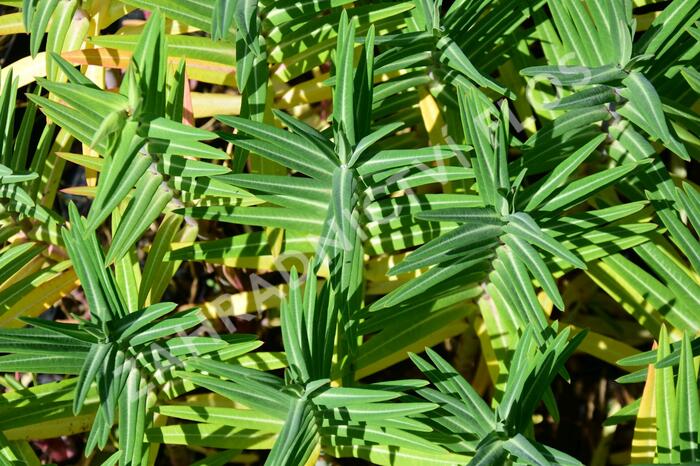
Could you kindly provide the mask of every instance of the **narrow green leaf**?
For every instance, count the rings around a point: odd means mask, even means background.
[[[676,402],[677,438],[681,462],[695,462],[700,460],[700,449],[698,436],[700,432],[700,402],[696,372],[690,345],[690,338],[685,333],[681,347],[681,355],[676,392]]]
[[[530,216],[524,213],[516,213],[509,216],[510,222],[503,227],[503,231],[507,232],[519,237],[525,241],[567,261],[576,267],[586,269],[585,263],[561,244],[543,231],[540,228]]]
[[[100,370],[113,347],[109,344],[103,343],[96,343],[91,348],[81,370],[75,392],[76,394],[73,403],[73,413],[76,415],[81,411],[91,385]]]
[[[551,464],[533,444],[521,434],[518,433],[506,441],[503,446],[510,454],[516,457],[521,461],[525,461],[529,464],[535,466],[550,466]]]
[[[539,283],[557,308],[564,311],[564,303],[556,283],[551,274],[544,261],[531,245],[519,237],[514,235],[505,235],[501,238],[511,249],[517,258],[529,269],[533,276]]]
[[[563,185],[567,179],[590,155],[605,139],[607,135],[601,134],[587,143],[555,167],[553,171],[550,173],[532,196],[525,207],[526,211],[533,210],[549,197],[555,190]],[[565,189],[568,193],[569,188]]]

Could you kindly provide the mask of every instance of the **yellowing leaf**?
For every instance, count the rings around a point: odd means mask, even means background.
[[[656,410],[655,387],[656,374],[654,364],[648,366],[647,376],[635,425],[634,436],[632,441],[631,460],[631,464],[648,463],[654,462],[656,446]]]
[[[68,269],[58,272],[55,275],[34,288],[15,303],[4,313],[0,317],[0,326],[13,328],[25,326],[22,322],[16,319],[19,317],[35,317],[41,314],[52,306],[60,299],[72,292],[80,284],[73,268]]]
[[[71,51],[62,53],[62,57],[74,64],[87,65],[95,65],[107,68],[113,68],[126,69],[130,61],[132,54],[129,52],[107,48],[97,48]],[[214,84],[229,86],[235,86],[235,67],[201,60],[190,59],[186,59],[187,73],[190,78]],[[170,57],[168,61],[173,65],[177,65],[181,59],[174,57]]]

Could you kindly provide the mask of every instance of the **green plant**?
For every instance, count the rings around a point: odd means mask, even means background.
[[[176,445],[186,446],[189,464],[219,465],[231,462],[299,466],[353,458],[384,465],[562,465],[622,463],[693,464],[700,460],[700,407],[696,361],[700,356],[700,191],[695,182],[700,145],[699,2],[695,0],[534,0],[374,1],[27,0],[1,2],[0,34],[13,40],[28,32],[28,56],[16,55],[0,76],[0,372],[0,463],[36,465],[54,459],[50,451],[37,455],[37,441],[85,433],[84,464],[152,465],[164,461]],[[594,424],[600,438],[591,458],[577,458],[543,432],[562,419],[561,409],[583,398],[560,399],[562,383],[578,381],[577,351],[601,368],[616,367],[628,403],[616,410],[608,393],[603,396],[605,422]],[[632,443],[610,444],[614,430],[631,429]]]

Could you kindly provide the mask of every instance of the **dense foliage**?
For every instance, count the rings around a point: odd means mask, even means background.
[[[5,57],[0,79],[0,380],[0,465],[37,465],[43,462],[118,465],[238,463],[295,466],[361,461],[381,465],[458,465],[699,464],[700,407],[697,366],[700,354],[700,190],[696,184],[700,146],[700,0],[261,0],[3,0],[0,30]],[[591,411],[592,399],[602,400],[603,418],[595,421],[596,444],[582,457],[550,433],[566,410]],[[586,376],[585,364],[602,373],[609,393],[561,391]]]

